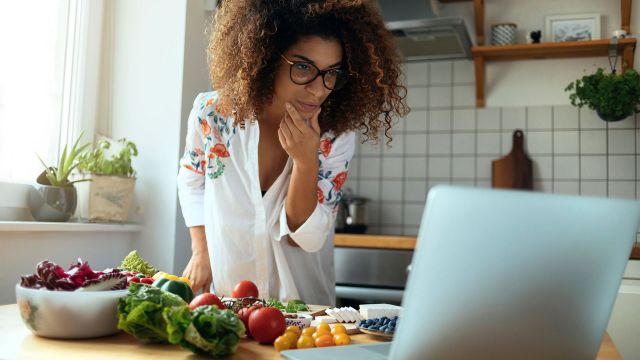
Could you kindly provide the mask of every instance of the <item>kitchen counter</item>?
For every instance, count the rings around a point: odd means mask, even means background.
[[[386,249],[407,250],[412,250],[415,248],[417,237],[407,236],[377,235],[371,234],[352,234],[336,233],[334,242],[336,247],[376,248]],[[640,258],[640,243],[636,243],[630,255],[630,259],[639,260]]]
[[[194,355],[190,352],[173,345],[157,345],[143,344],[133,337],[123,332],[103,338],[80,340],[58,340],[42,338],[31,334],[21,320],[17,305],[0,305],[0,359],[45,359],[49,360],[62,359],[168,359],[188,359],[205,358]],[[227,359],[280,359],[279,355],[272,346],[259,344],[255,341],[243,339],[236,353]],[[619,354],[608,334],[605,335],[596,360],[606,360],[621,359]],[[378,342],[373,338],[364,334],[352,335],[352,343],[358,344]]]

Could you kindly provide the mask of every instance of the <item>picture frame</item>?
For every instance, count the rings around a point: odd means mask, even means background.
[[[582,14],[554,15],[545,17],[545,37],[546,41],[551,42],[579,41],[600,40],[601,36],[601,15],[592,13],[590,14]]]

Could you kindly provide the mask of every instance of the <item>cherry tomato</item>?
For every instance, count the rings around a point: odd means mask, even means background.
[[[274,344],[275,349],[279,352],[283,350],[291,349],[291,345],[288,338],[285,336],[280,336],[275,339]]]
[[[253,282],[245,280],[238,283],[234,288],[232,292],[232,297],[236,298],[253,297],[258,297],[259,294],[257,286]]]
[[[219,298],[215,294],[211,293],[204,293],[199,295],[192,300],[189,305],[190,309],[193,310],[201,306],[209,305],[213,305],[222,310],[226,309],[226,308]]]
[[[350,344],[351,340],[349,336],[345,333],[338,333],[333,336],[333,340],[336,346],[337,345],[346,345]]]
[[[272,307],[262,307],[264,308],[259,308],[249,314],[249,329],[251,334],[258,342],[268,344],[272,343],[276,338],[285,332],[286,325],[284,316],[280,310]]]
[[[289,332],[293,332],[298,336],[302,335],[301,334],[301,331],[299,327],[294,325],[290,325],[292,326],[288,326],[285,331]]]
[[[333,328],[331,329],[331,333],[332,335],[341,334],[339,333],[345,334],[347,333],[346,329],[344,325],[337,323],[339,324],[335,324]]]
[[[138,283],[140,283],[140,279],[136,277],[132,277],[131,279],[130,277],[129,283],[133,282]]]
[[[247,308],[243,308],[238,311],[238,316],[245,326],[247,336],[251,337],[252,336],[249,329],[249,318],[252,312],[256,310],[257,309],[262,307],[262,304],[257,304]]]
[[[315,327],[309,327],[302,329],[302,335],[306,335],[311,336],[314,332],[315,334]]]
[[[309,335],[301,335],[297,342],[297,348],[300,349],[309,348],[313,348],[314,346],[314,339]]]
[[[140,278],[140,283],[148,284],[149,285],[153,284],[154,280],[151,278],[142,278],[141,280]]]
[[[297,344],[298,338],[297,334],[296,334],[293,332],[289,331],[285,331],[285,333],[281,336],[287,337],[288,340],[291,345],[290,348],[295,348]]]
[[[333,338],[330,334],[326,333],[323,333],[315,339],[315,346],[318,347],[322,347],[333,346],[334,342]]]
[[[331,330],[330,327],[325,321],[321,321],[316,330],[316,332],[320,332],[320,331],[328,333],[330,333]]]

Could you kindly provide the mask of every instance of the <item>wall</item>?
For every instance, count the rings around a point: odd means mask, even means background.
[[[111,38],[105,57],[105,66],[111,75],[105,85],[107,116],[97,128],[112,138],[126,137],[137,144],[140,155],[133,163],[138,175],[134,198],[140,206],[140,212],[134,215],[133,221],[145,224],[143,230],[133,244],[134,248],[157,267],[171,271],[173,266],[176,202],[175,176],[178,162],[180,125],[182,116],[182,100],[187,1],[169,0],[155,1],[147,0],[131,1],[120,0],[107,3],[112,14],[106,30]]]
[[[211,19],[212,11],[205,11],[203,5],[207,6],[206,2],[194,1],[187,1],[187,25],[185,38],[182,105],[179,144],[180,151],[184,148],[187,129],[187,120],[197,94],[209,90],[210,86],[206,56],[208,41],[205,30]],[[174,272],[181,274],[186,266],[191,255],[191,242],[189,232],[182,215],[179,202],[177,202],[175,216],[176,229],[175,238]],[[212,8],[212,4],[208,7]]]
[[[586,108],[581,110],[568,105],[529,106],[475,108],[473,66],[471,61],[410,63],[407,67],[408,98],[412,113],[394,126],[392,148],[386,149],[384,144],[376,146],[366,143],[359,146],[351,168],[347,185],[359,195],[370,199],[369,213],[370,233],[416,235],[428,189],[436,184],[446,183],[489,187],[491,180],[491,161],[507,154],[511,149],[513,129],[522,129],[525,134],[525,147],[534,162],[534,189],[547,192],[628,198],[637,199],[640,189],[637,173],[639,129],[634,117],[615,123],[607,123],[598,119],[594,112]]]

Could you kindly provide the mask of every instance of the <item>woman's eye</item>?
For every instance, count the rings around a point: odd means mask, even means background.
[[[303,63],[297,63],[294,65],[297,70],[306,71],[310,71],[311,68],[309,64]]]

